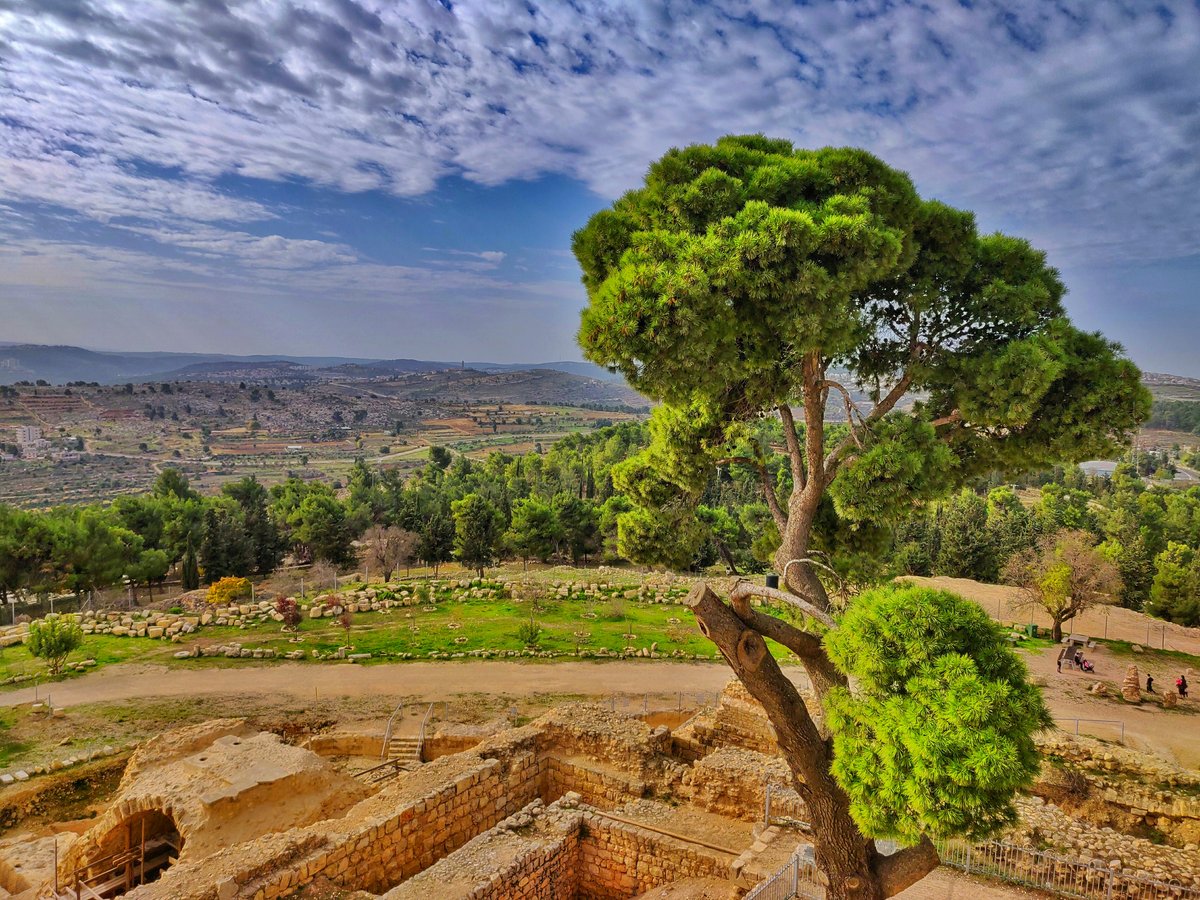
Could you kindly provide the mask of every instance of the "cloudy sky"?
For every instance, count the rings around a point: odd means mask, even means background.
[[[639,181],[648,163],[669,148],[730,133],[763,132],[809,146],[860,144],[910,172],[923,194],[976,210],[982,227],[1022,234],[1046,250],[1067,279],[1074,318],[1123,342],[1145,369],[1200,374],[1200,2],[1086,0],[865,0],[861,2],[486,0],[0,0],[0,340],[69,343],[101,348],[297,353],[518,361],[578,358],[573,336],[584,297],[568,240],[590,214]]]

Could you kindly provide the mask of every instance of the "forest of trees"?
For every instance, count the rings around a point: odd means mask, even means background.
[[[1156,400],[1153,405],[1150,419],[1147,423],[1148,427],[1200,434],[1200,402],[1185,400]]]
[[[175,470],[165,470],[147,495],[120,498],[107,506],[60,507],[37,513],[0,506],[0,591],[79,594],[125,583],[150,595],[172,573],[189,589],[230,575],[267,576],[288,556],[300,563],[323,561],[343,569],[366,563],[375,573],[418,562],[435,567],[454,559],[478,570],[504,559],[582,563],[658,560],[670,548],[677,568],[697,570],[717,564],[744,574],[769,569],[779,538],[754,466],[733,461],[715,468],[703,492],[694,533],[673,535],[671,548],[658,547],[628,496],[613,485],[613,469],[649,444],[648,426],[626,424],[561,439],[543,454],[493,453],[479,462],[435,446],[425,467],[403,479],[395,468],[376,468],[357,460],[340,495],[324,483],[292,479],[267,489],[251,476],[227,485],[216,496],[200,496]],[[898,573],[965,577],[990,582],[1004,580],[1008,563],[1052,534],[1083,530],[1119,573],[1119,603],[1183,624],[1200,624],[1200,486],[1181,491],[1159,488],[1122,465],[1111,478],[1090,478],[1075,469],[1053,469],[1020,485],[1041,492],[1036,502],[1022,504],[1013,486],[986,480],[946,500],[918,508],[892,529],[862,528],[838,536],[837,577],[850,586]],[[763,420],[754,439],[769,448],[782,442],[777,421]],[[783,455],[767,452],[764,464],[774,473],[786,465]],[[829,425],[830,437],[841,433],[842,425]]]

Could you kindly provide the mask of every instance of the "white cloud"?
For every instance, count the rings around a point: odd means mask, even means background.
[[[10,205],[4,230],[27,238],[24,203],[113,228],[162,250],[128,257],[67,242],[41,246],[82,270],[116,279],[192,276],[267,291],[295,287],[361,291],[364,297],[476,288],[489,296],[536,296],[536,287],[491,278],[506,259],[500,250],[446,252],[414,270],[369,262],[331,233],[280,236],[286,211],[229,192],[224,176],[303,181],[345,192],[376,190],[402,197],[425,195],[451,172],[488,186],[554,172],[576,178],[609,198],[638,183],[649,161],[671,146],[754,130],[791,138],[801,145],[860,144],[912,172],[923,192],[979,210],[982,224],[1025,233],[1063,264],[1187,257],[1200,251],[1200,212],[1194,202],[1200,178],[1200,13],[1194,3],[1128,4],[1107,0],[933,2],[744,0],[579,0],[573,3],[508,0],[373,2],[369,0],[192,0],[41,0],[0,10],[0,200]]]

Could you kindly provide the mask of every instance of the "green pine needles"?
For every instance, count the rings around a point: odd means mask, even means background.
[[[1038,688],[1027,680],[1027,671],[996,627],[976,604],[951,593],[901,584],[873,589],[859,596],[823,643],[835,665],[850,676],[854,689],[834,688],[824,699],[834,746],[833,775],[851,799],[851,814],[865,836],[894,837],[914,844],[922,835],[984,837],[1016,821],[1013,793],[1031,782],[1040,765],[1032,734],[1053,724]]]

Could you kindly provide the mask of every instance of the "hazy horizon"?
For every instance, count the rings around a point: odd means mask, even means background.
[[[1131,10],[1113,2],[904,5],[622,2],[573,9],[564,4],[408,2],[383,10],[352,0],[197,6],[86,0],[0,12],[0,285],[7,340],[110,350],[519,362],[582,360],[573,338],[585,297],[569,247],[572,232],[641,179],[648,164],[672,146],[760,131],[808,146],[861,145],[911,174],[921,193],[975,211],[981,228],[1028,237],[1063,273],[1075,322],[1121,342],[1144,370],[1199,377],[1200,285],[1200,158],[1194,150],[1200,133],[1200,8],[1182,0]]]

